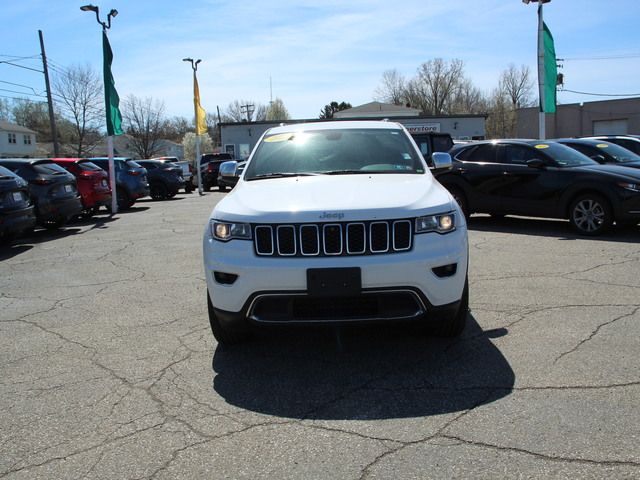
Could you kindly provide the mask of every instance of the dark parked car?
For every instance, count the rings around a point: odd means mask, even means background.
[[[639,155],[640,155],[640,135],[596,135],[598,136],[583,137],[589,139],[604,140],[621,146]]]
[[[116,175],[116,191],[118,207],[121,209],[131,208],[137,199],[151,195],[147,178],[147,171],[136,162],[130,158],[122,157],[116,157],[114,160]],[[91,162],[108,172],[109,170],[107,157],[100,157],[96,158],[90,158]]]
[[[194,184],[192,180],[193,172],[192,166],[189,162],[184,160],[180,160],[176,157],[170,157],[166,156],[164,157],[157,157],[150,159],[160,161],[164,163],[171,163],[179,166],[182,170],[182,176],[185,182],[184,188],[186,193],[190,193],[195,189]]]
[[[47,228],[57,228],[63,225],[70,219],[81,213],[82,205],[77,189],[75,177],[64,169],[48,159],[0,159],[0,166],[4,166],[28,182],[28,189],[31,200],[35,207],[37,223]]]
[[[218,185],[218,174],[221,163],[234,159],[232,155],[228,153],[208,153],[201,156],[200,165],[203,189],[208,192],[213,187]],[[194,175],[194,180],[196,186],[197,184],[197,175]]]
[[[219,168],[219,173],[217,181],[219,190],[224,191],[228,188],[233,188],[237,183],[239,178],[242,174],[246,165],[247,161],[237,161],[233,160],[231,161],[223,162]]]
[[[112,196],[107,172],[86,158],[53,158],[51,160],[71,173],[75,176],[83,207],[83,217],[89,217],[98,211],[101,206],[110,207]]]
[[[6,241],[35,226],[36,220],[33,204],[31,205],[28,189],[28,182],[23,179],[6,168],[0,166],[0,242]]]
[[[175,163],[165,162],[157,160],[140,160],[136,162],[147,170],[147,176],[150,187],[150,195],[155,200],[162,200],[174,197],[180,189],[185,188],[185,181],[182,176],[183,171],[181,167]]]
[[[576,150],[584,154],[593,160],[601,164],[613,164],[627,167],[640,168],[640,156],[625,148],[617,144],[602,140],[569,138],[554,140]]]
[[[409,128],[411,135],[418,146],[429,167],[433,167],[432,155],[436,152],[447,152],[454,146],[454,142],[450,134],[446,133],[432,132],[414,132]]]
[[[467,215],[475,212],[499,215],[516,215],[558,218],[568,218],[573,228],[583,235],[597,235],[606,230],[612,223],[627,224],[640,222],[640,172],[635,169],[614,165],[601,165],[569,147],[554,142],[514,140],[500,140],[457,146],[450,151],[454,160],[452,170],[437,175],[438,180],[452,193]]]

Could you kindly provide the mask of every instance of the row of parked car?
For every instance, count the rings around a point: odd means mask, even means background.
[[[107,157],[91,158],[4,159],[0,159],[0,240],[6,240],[32,230],[37,225],[47,228],[58,228],[77,216],[89,218],[102,207],[110,209],[112,198],[109,175],[109,162]],[[114,164],[118,208],[123,210],[131,207],[140,198],[150,196],[156,200],[172,198],[183,188],[187,193],[193,190],[190,169],[186,161],[175,163],[176,157],[167,157],[135,161],[129,158],[115,157]]]
[[[473,213],[487,213],[495,216],[512,215],[568,219],[574,230],[583,235],[599,235],[615,224],[621,226],[636,225],[640,220],[640,135],[558,139],[546,141],[520,139],[483,141],[455,145],[449,151],[453,161],[452,169],[436,174],[437,178],[452,194],[467,216]]]

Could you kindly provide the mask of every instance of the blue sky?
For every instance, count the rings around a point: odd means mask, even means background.
[[[355,106],[371,101],[384,71],[392,68],[411,78],[421,63],[435,57],[463,59],[467,76],[486,93],[496,86],[500,72],[510,64],[527,65],[536,76],[536,4],[524,5],[521,0],[305,0],[289,1],[194,0],[189,2],[158,0],[114,0],[100,5],[102,17],[113,7],[120,11],[108,33],[114,53],[113,72],[121,99],[129,94],[163,100],[167,115],[193,116],[191,68],[181,60],[185,57],[202,58],[198,73],[203,108],[209,112],[224,110],[233,99],[248,99],[265,104],[269,103],[271,76],[274,97],[281,97],[293,118],[316,118],[323,106],[331,101],[346,101]],[[640,94],[640,0],[552,0],[544,9],[545,20],[555,38],[556,54],[564,60],[565,87],[574,91],[613,94]],[[43,31],[47,55],[56,69],[87,63],[101,73],[102,59],[100,28],[93,13],[79,11],[85,1],[55,0],[3,1],[0,35],[0,61],[13,61],[23,66],[41,69],[40,58],[14,59],[39,55],[38,29]],[[0,96],[13,98],[33,91],[12,84],[26,85],[41,94],[44,89],[42,74],[0,63]],[[606,98],[560,92],[559,103],[569,103]]]

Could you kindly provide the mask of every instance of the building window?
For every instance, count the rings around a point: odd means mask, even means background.
[[[23,135],[23,140],[25,145],[31,145],[31,136],[29,135]]]
[[[16,144],[17,142],[16,138],[16,134],[14,133],[8,133],[8,143],[12,144]]]

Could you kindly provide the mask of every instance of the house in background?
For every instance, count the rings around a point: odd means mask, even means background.
[[[28,128],[5,121],[0,121],[0,157],[6,158],[17,157],[32,157],[36,150],[36,132]]]

